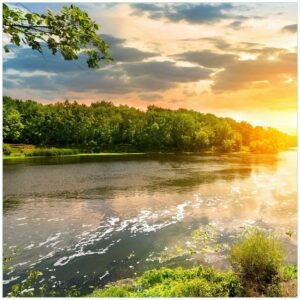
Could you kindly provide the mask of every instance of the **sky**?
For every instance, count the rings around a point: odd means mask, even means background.
[[[152,105],[173,109],[184,108],[225,117],[232,117],[238,121],[245,120],[254,125],[270,126],[295,135],[297,131],[297,3],[241,3],[109,3],[77,3],[79,7],[85,10],[94,21],[101,25],[99,33],[103,40],[108,43],[114,62],[110,64],[104,62],[98,70],[89,70],[84,60],[72,61],[64,61],[60,55],[53,56],[47,49],[41,54],[24,46],[15,48],[9,54],[3,54],[3,94],[20,99],[30,99],[45,103],[51,103],[68,99],[87,104],[97,101],[110,101],[117,105],[126,104],[143,110]],[[27,3],[19,8],[42,13],[48,8],[55,12],[59,12],[61,5],[45,3]],[[7,43],[7,38],[3,35],[3,44]]]

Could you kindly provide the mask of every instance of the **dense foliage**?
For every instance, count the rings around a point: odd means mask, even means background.
[[[3,33],[9,37],[10,41],[13,45],[19,46],[23,43],[35,50],[42,52],[42,45],[47,46],[54,55],[59,51],[65,60],[78,60],[79,54],[87,56],[86,61],[89,68],[98,68],[100,60],[104,59],[110,61],[111,59],[108,49],[108,45],[100,38],[96,31],[99,29],[99,26],[89,18],[88,14],[77,7],[73,5],[67,6],[62,6],[60,14],[55,14],[50,10],[43,14],[40,14],[13,7],[3,4]],[[8,46],[3,47],[7,53],[10,51]]]
[[[91,296],[94,297],[235,297],[233,296],[239,297],[244,295],[239,278],[231,272],[222,273],[208,267],[201,266],[190,269],[184,269],[180,268],[172,269],[164,268],[151,270],[146,272],[140,277],[135,280],[134,284],[124,284],[114,285],[103,290],[95,290]]]
[[[283,250],[279,241],[275,236],[266,234],[259,230],[253,230],[245,237],[240,241],[233,245],[229,254],[230,261],[236,273],[240,276],[244,286],[249,290],[251,290],[258,295],[263,294],[273,296],[279,296],[279,286],[280,276],[283,258]],[[272,291],[273,295],[269,295]],[[286,275],[289,270],[286,270]]]
[[[70,155],[77,154],[80,152],[76,149],[57,148],[47,148],[45,149],[41,148],[37,148],[33,150],[25,153],[25,156],[57,156]]]
[[[17,143],[32,144],[44,147],[49,146],[78,148],[91,152],[98,152],[107,150],[114,151],[182,151],[195,152],[214,149],[226,152],[248,149],[254,152],[272,153],[296,145],[296,137],[289,136],[275,129],[258,126],[254,127],[246,122],[238,122],[229,118],[219,118],[212,114],[206,114],[184,109],[172,110],[149,106],[146,112],[125,105],[115,106],[109,102],[99,102],[93,103],[89,106],[67,102],[45,105],[30,100],[26,101],[16,100],[4,96],[3,101],[3,137],[5,143]]]
[[[215,269],[203,266],[200,266],[189,269],[178,268],[172,269],[164,268],[147,271],[134,280],[121,280],[109,285],[103,289],[96,289],[89,297],[232,297],[259,296],[263,294],[252,294],[239,276],[231,272],[220,272]],[[273,290],[269,289],[263,296],[280,296],[293,297],[296,295],[297,287],[296,283],[297,275],[297,269],[296,265],[287,265],[282,267],[280,278],[280,285],[272,286]]]

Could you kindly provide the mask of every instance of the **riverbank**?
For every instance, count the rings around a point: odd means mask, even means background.
[[[147,153],[139,152],[107,152],[91,153],[83,150],[71,148],[57,148],[53,147],[47,148],[39,148],[33,145],[15,144],[4,144],[3,149],[3,160],[24,159],[33,158],[50,157],[73,156],[113,156],[136,155],[142,155]]]
[[[273,296],[274,291],[270,290],[268,295],[251,294],[255,291],[250,291],[245,288],[240,278],[234,272],[230,271],[221,272],[213,268],[199,265],[201,266],[185,269],[180,267],[173,269],[165,268],[155,269],[147,271],[140,276],[134,279],[126,279],[120,280],[107,286],[103,289],[97,289],[88,297],[125,297],[130,298],[141,297],[234,297],[257,296]],[[296,265],[286,265],[281,270],[278,296],[283,297],[297,297],[297,269]]]
[[[137,149],[128,149],[131,151],[124,151],[124,149],[106,149],[102,152],[91,152],[90,149],[63,148],[50,147],[40,148],[34,145],[18,144],[3,144],[3,160],[26,159],[31,158],[54,157],[59,157],[66,156],[70,157],[91,156],[132,156],[136,155],[159,154],[196,154],[193,152],[179,152],[164,151],[143,152],[133,151]],[[207,151],[197,152],[197,154],[201,153],[202,155],[207,154],[211,154],[219,152],[211,150],[212,151]]]
[[[86,153],[70,154],[50,155],[44,155],[28,156],[24,155],[24,154],[8,156],[7,155],[3,155],[3,160],[25,159],[39,158],[46,157],[60,157],[64,156],[71,157],[90,156],[119,156],[138,155],[144,155],[147,153],[115,153],[104,152],[100,153]]]
[[[163,267],[144,272],[143,274],[135,279],[127,279],[118,281],[108,285],[102,289],[95,290],[90,296],[95,297],[169,297],[277,297],[293,297],[297,296],[297,265],[288,265],[284,263],[285,253],[282,242],[272,234],[267,234],[258,229],[252,228],[248,228],[235,243],[231,245],[227,254],[231,269],[226,271],[220,271],[213,267],[209,267],[201,265],[188,269],[180,267],[173,269]]]
[[[124,151],[124,149],[114,149],[110,151],[110,149],[106,149],[102,152],[91,152],[90,149],[63,148],[50,147],[48,148],[40,148],[34,145],[18,144],[3,144],[3,159],[6,160],[20,159],[48,157],[75,156],[119,156],[157,154],[199,154],[203,155],[212,154],[227,154],[228,152],[223,152],[218,149],[213,149],[205,151],[197,152],[156,151],[146,151],[148,152],[130,151],[135,149],[129,149],[129,151]],[[238,154],[253,153],[246,147],[244,147],[239,150],[241,151],[230,152],[228,153],[240,153]],[[259,154],[269,154],[267,153],[259,153],[253,152]]]

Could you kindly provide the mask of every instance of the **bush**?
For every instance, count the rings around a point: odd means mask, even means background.
[[[281,272],[281,276],[282,280],[296,280],[297,278],[297,265],[290,264],[282,267]]]
[[[164,268],[147,271],[141,276],[137,278],[132,286],[125,286],[113,285],[101,290],[96,290],[89,296],[96,297],[225,297],[242,296],[244,295],[240,280],[237,276],[230,272],[222,273],[208,267],[201,266],[188,269],[178,268],[172,269]]]
[[[12,151],[11,147],[7,144],[3,144],[3,154],[5,155],[9,155],[13,152]]]
[[[78,154],[79,152],[79,150],[75,149],[55,148],[36,148],[35,150],[29,151],[25,153],[25,156],[60,156],[67,155]]]
[[[229,254],[231,264],[233,268],[240,277],[245,288],[249,293],[270,295],[271,296],[276,296],[278,292],[277,288],[279,284],[279,277],[282,264],[283,254],[282,248],[278,240],[272,235],[266,235],[261,231],[256,229],[249,232],[250,233],[239,242],[233,245]]]

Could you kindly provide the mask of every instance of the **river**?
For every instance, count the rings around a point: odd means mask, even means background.
[[[28,270],[40,270],[43,274],[41,280],[60,290],[72,285],[80,286],[82,292],[87,293],[94,288],[119,279],[137,276],[147,269],[163,265],[172,267],[178,265],[187,266],[202,263],[221,268],[227,268],[226,247],[221,251],[209,251],[205,254],[197,255],[188,254],[185,250],[191,247],[192,233],[197,229],[213,229],[216,242],[228,247],[246,226],[255,226],[273,231],[281,237],[286,250],[286,261],[296,263],[297,256],[297,150],[292,150],[273,155],[232,154],[216,155],[147,155],[131,156],[35,158],[3,161],[4,219],[4,244],[11,248],[18,247],[18,254],[11,262],[13,269],[4,275],[4,295],[12,285],[24,279]],[[287,230],[293,233],[290,238],[286,234]]]

